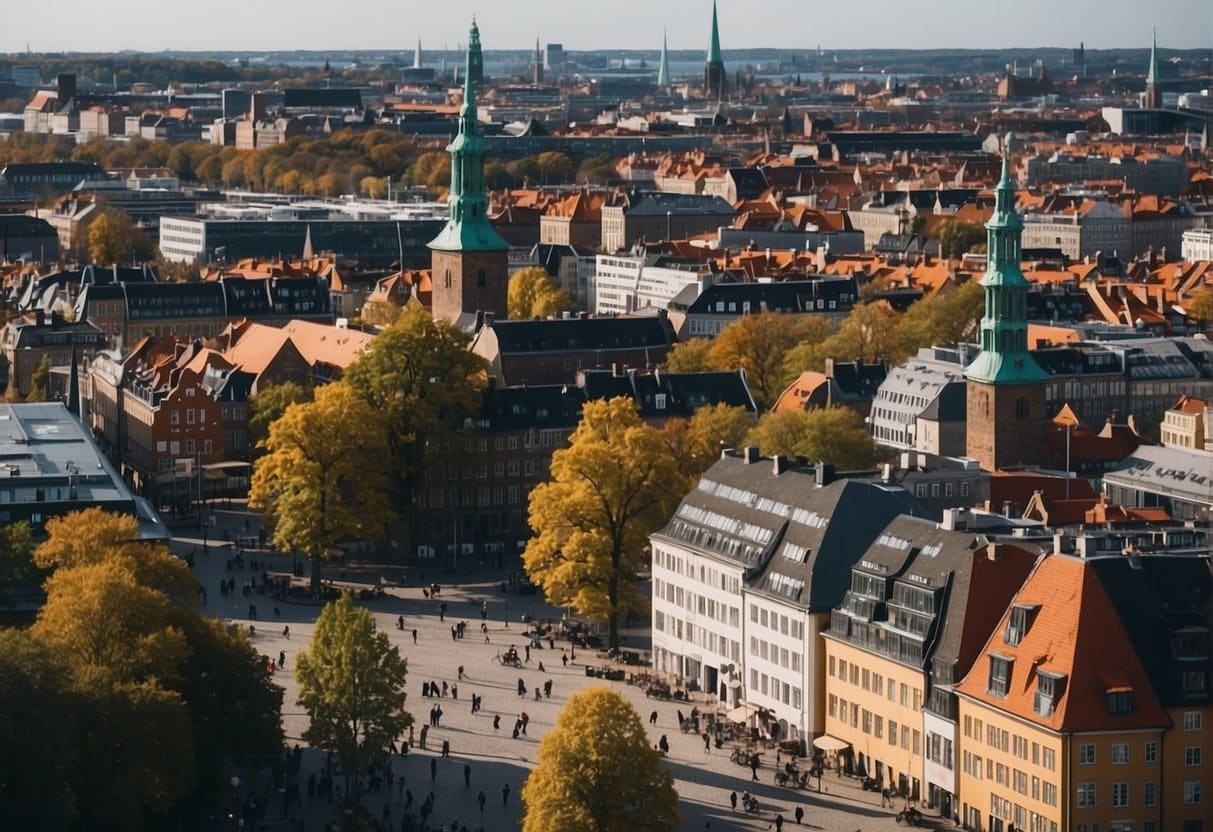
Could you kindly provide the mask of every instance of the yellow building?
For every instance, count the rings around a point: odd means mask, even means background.
[[[974,667],[958,686],[961,766],[959,794],[963,827],[970,830],[1056,832],[1205,832],[1209,823],[1208,773],[1209,639],[1210,572],[1202,558],[1164,556],[1083,558],[1055,553],[1043,558],[1014,600]]]
[[[842,763],[912,800],[922,800],[945,817],[955,817],[957,725],[952,681],[965,675],[1011,598],[1031,571],[1037,555],[1010,544],[993,544],[974,552],[972,533],[904,515],[893,520],[852,569],[850,589],[831,617],[830,630],[822,634],[825,642],[826,731],[828,748],[847,746]]]

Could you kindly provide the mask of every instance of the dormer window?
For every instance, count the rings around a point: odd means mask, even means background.
[[[993,696],[1005,697],[1008,691],[1014,658],[995,653],[989,655],[990,662],[987,692]]]
[[[655,394],[655,408],[658,410],[665,410],[667,402],[666,400],[667,396],[663,393]]]
[[[1034,713],[1047,718],[1053,714],[1056,704],[1063,691],[1066,677],[1049,671],[1037,669],[1037,687],[1034,698]]]
[[[1110,688],[1106,692],[1106,702],[1109,715],[1116,716],[1133,714],[1133,692],[1131,688],[1126,687]]]
[[[1020,644],[1030,625],[1036,612],[1040,608],[1036,605],[1021,605],[1017,604],[1012,607],[1010,616],[1004,632],[1004,642],[1009,645],[1016,646]]]

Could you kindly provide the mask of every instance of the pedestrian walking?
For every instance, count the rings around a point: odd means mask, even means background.
[[[465,763],[463,767],[463,771],[465,783],[465,788],[471,787],[470,786],[471,769],[470,765]]]
[[[285,669],[286,661],[286,657],[284,649],[283,651],[280,651],[278,664],[280,669]]]
[[[658,718],[658,712],[655,710],[650,713],[649,719],[649,725],[656,725]]]
[[[660,738],[658,745],[658,747],[665,756],[669,754],[670,747],[667,736],[663,734]]]
[[[552,684],[553,684],[551,679],[547,679],[544,684],[544,692],[545,698],[551,699]]]
[[[705,754],[710,754],[710,735],[706,730],[702,735],[704,743],[704,750]]]
[[[546,672],[542,661],[540,661],[538,665],[538,670],[541,674]]]
[[[499,730],[500,724],[500,714],[495,714],[493,720],[493,727],[494,731]]]
[[[429,726],[422,726],[420,734],[420,746],[423,750],[427,748],[427,739],[429,728]]]
[[[442,751],[441,753],[443,757],[449,757],[450,749],[450,744],[448,739],[444,739],[442,743]]]
[[[412,629],[412,639],[415,646],[418,642],[418,633],[416,629]]]
[[[446,697],[448,693],[448,683],[444,680],[441,684],[441,697]]]
[[[527,732],[526,729],[529,722],[529,716],[526,711],[522,711],[520,715],[521,727],[521,731],[524,736]]]
[[[801,825],[804,815],[804,811],[803,807],[797,806],[794,814],[797,825]]]
[[[751,757],[749,762],[752,773],[752,780],[756,781],[760,778],[757,777],[757,771],[760,766],[760,757],[755,753]]]
[[[397,620],[397,630],[404,630],[404,616],[400,615]]]
[[[465,674],[464,671],[464,665],[459,665],[457,674],[458,676],[458,680],[463,680]]]
[[[738,797],[736,792],[732,791],[730,795],[730,801],[731,807],[733,812],[735,812],[737,807]]]
[[[477,802],[478,802],[481,814],[483,815],[485,803],[486,803],[486,796],[483,790],[480,790],[477,796]]]
[[[775,820],[776,832],[781,832],[784,820],[781,814],[777,814]]]
[[[283,631],[283,637],[289,639],[290,637],[290,630],[289,625],[285,625]]]
[[[502,804],[503,806],[507,805],[508,799],[510,792],[510,787],[508,783],[503,785],[502,790]]]
[[[451,695],[453,699],[458,699],[458,689],[457,684],[453,683],[451,685]]]
[[[525,654],[525,662],[529,664],[530,658],[530,648],[529,644],[524,646]]]
[[[517,690],[519,698],[525,698],[527,691],[527,686],[525,680],[519,677],[517,684]]]
[[[568,661],[568,655],[562,650],[562,665],[567,667]]]
[[[430,764],[431,778],[432,782],[436,780],[437,768],[437,758],[430,758]]]

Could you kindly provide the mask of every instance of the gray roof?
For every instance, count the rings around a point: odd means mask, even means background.
[[[692,194],[683,194],[663,192],[644,192],[634,196],[629,205],[625,207],[624,213],[630,216],[664,216],[671,214],[678,216],[693,215],[702,216],[735,215],[735,210],[729,202],[721,197]]]
[[[925,510],[902,487],[869,479],[845,478],[832,480],[832,466],[806,466],[759,456],[753,448],[741,453],[728,452],[703,475],[696,489],[686,496],[666,527],[654,535],[721,558],[741,566],[752,589],[812,611],[828,611],[839,603],[849,584],[850,569],[885,524],[900,513],[926,514]]]
[[[883,426],[902,433],[921,415],[950,422],[964,417],[964,396],[956,392],[965,390],[962,355],[954,350],[935,348],[921,348],[918,353],[890,371],[874,396],[870,419],[876,441],[889,442],[874,429]],[[936,407],[931,407],[951,388],[955,389]]]
[[[1165,446],[1142,445],[1116,469],[1104,473],[1104,482],[1149,492],[1162,492],[1196,504],[1213,506],[1213,452]]]

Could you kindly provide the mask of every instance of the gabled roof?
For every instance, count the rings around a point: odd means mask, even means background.
[[[655,317],[608,318],[521,320],[496,321],[490,326],[496,336],[499,352],[504,355],[512,353],[636,349],[648,347],[669,347],[676,339],[667,319]]]
[[[1101,583],[1091,562],[1070,555],[1052,554],[1041,559],[982,650],[984,660],[979,658],[956,690],[962,695],[1053,731],[1068,732],[1162,728],[1170,724],[1138,655],[1123,619]],[[1064,679],[1051,714],[1041,715],[1034,708],[1039,670]],[[1007,643],[1005,636],[1014,605],[1035,609],[1018,645]],[[989,692],[991,660],[1010,662],[1005,696]],[[1132,711],[1124,714],[1111,714],[1108,702],[1111,693],[1131,693]]]

